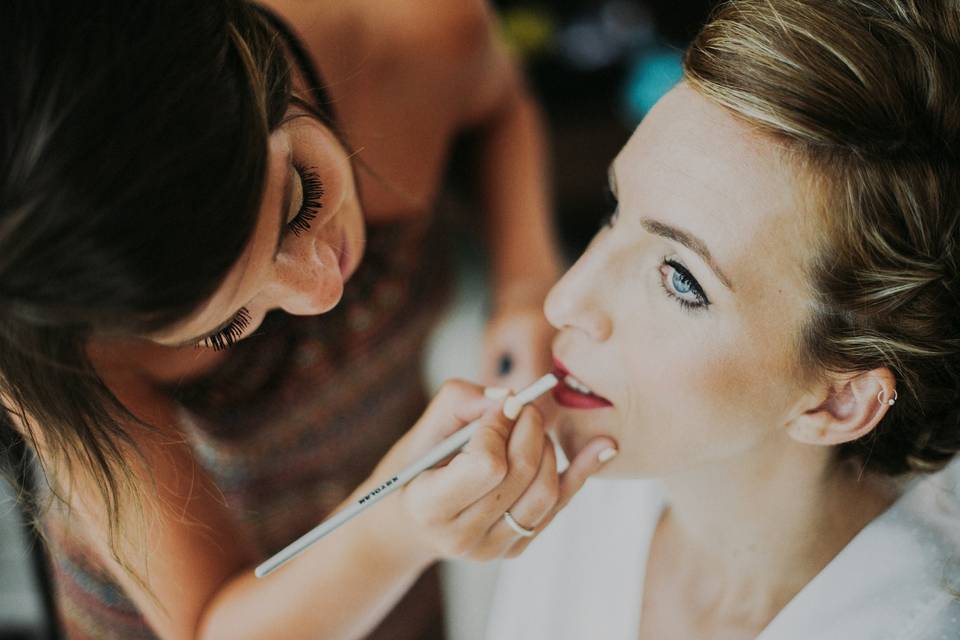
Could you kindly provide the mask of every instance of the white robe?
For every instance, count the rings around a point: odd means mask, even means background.
[[[869,524],[779,613],[756,640],[960,640],[960,499],[949,474],[917,479],[891,507]],[[637,640],[643,586],[650,540],[664,505],[661,486],[653,480],[590,480],[568,506],[519,558],[503,563],[487,628],[487,640]]]

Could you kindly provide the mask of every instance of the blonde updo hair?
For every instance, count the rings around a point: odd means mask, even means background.
[[[826,372],[857,372],[886,366],[896,375],[899,399],[871,434],[839,448],[841,458],[858,458],[866,469],[896,476],[909,471],[934,471],[944,466],[960,448],[960,4],[955,0],[732,0],[722,4],[685,54],[685,76],[691,87],[775,141],[816,188],[815,209],[823,230],[814,260],[806,268],[817,302],[797,345],[803,370],[819,381]]]

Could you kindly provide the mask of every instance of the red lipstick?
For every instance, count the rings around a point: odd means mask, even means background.
[[[614,406],[610,401],[586,389],[585,385],[574,377],[559,359],[554,358],[554,374],[561,382],[551,391],[556,402],[565,407],[575,409],[597,409]]]

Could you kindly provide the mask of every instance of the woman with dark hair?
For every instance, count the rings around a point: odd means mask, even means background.
[[[569,454],[601,434],[617,439],[620,453],[526,552],[502,572],[489,635],[492,640],[632,639],[939,640],[960,638],[960,492],[949,472],[936,475],[960,451],[960,152],[960,4],[952,0],[732,0],[723,4],[686,52],[684,80],[658,102],[611,165],[610,180],[618,208],[587,250],[548,295],[545,314],[559,331],[553,350],[567,384],[557,388],[559,438]]]
[[[409,601],[375,633],[392,639],[440,636],[436,576],[426,569],[440,556],[487,558],[518,553],[524,546],[502,516],[509,509],[525,526],[542,526],[597,466],[604,438],[560,477],[537,410],[526,409],[514,426],[474,384],[449,383],[420,418],[425,404],[417,370],[419,354],[439,301],[440,239],[429,215],[452,136],[467,127],[482,129],[481,171],[499,302],[490,353],[511,350],[520,376],[539,370],[538,347],[551,339],[535,312],[555,270],[535,113],[513,66],[492,34],[490,12],[483,2],[306,3],[274,0],[265,8],[233,0],[63,3],[17,0],[0,7],[0,389],[4,438],[22,437],[36,454],[43,477],[36,499],[52,558],[61,618],[69,638],[354,638],[368,634],[423,573]],[[450,464],[428,473],[261,582],[251,568],[374,481],[406,466],[451,432],[487,411],[485,427]]]

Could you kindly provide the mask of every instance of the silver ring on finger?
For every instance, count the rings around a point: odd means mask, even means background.
[[[503,518],[509,527],[520,536],[527,538],[532,537],[536,534],[535,530],[524,527],[517,522],[510,513],[508,510],[503,514]]]

